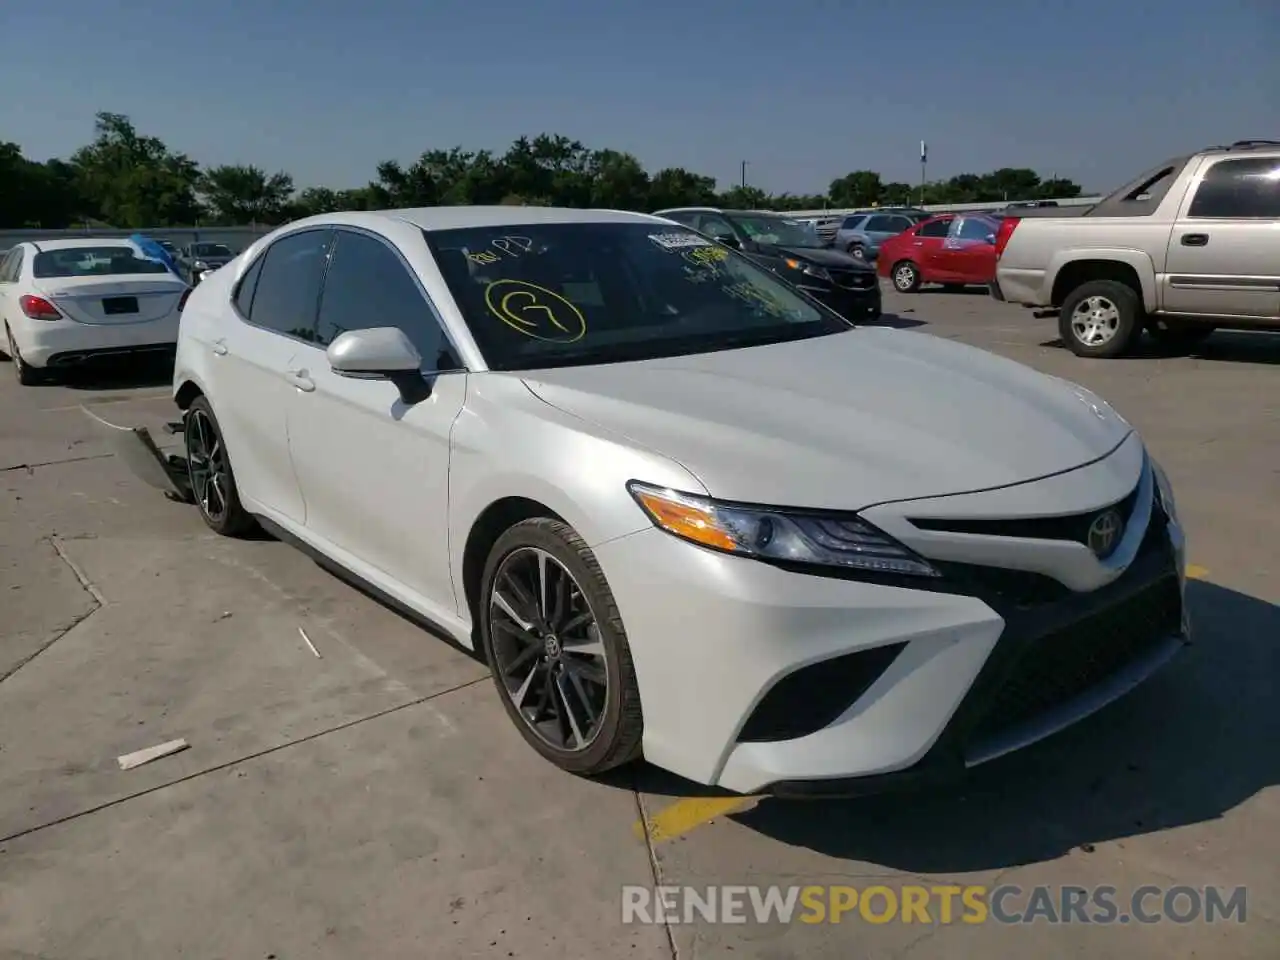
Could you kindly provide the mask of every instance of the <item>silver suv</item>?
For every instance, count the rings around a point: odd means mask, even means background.
[[[877,259],[879,246],[882,241],[899,234],[932,215],[926,211],[885,209],[859,212],[846,217],[835,234],[834,245],[858,259],[873,262]]]
[[[1080,356],[1113,357],[1128,353],[1145,329],[1158,339],[1189,348],[1219,328],[1280,328],[1280,140],[1241,140],[1228,146],[1212,147],[1164,162],[1078,214],[1069,208],[1029,211],[1005,220],[997,236],[997,270],[992,292],[997,298],[1058,313],[1061,338]]]

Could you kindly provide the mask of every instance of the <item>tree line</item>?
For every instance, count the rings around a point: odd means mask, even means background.
[[[391,159],[378,164],[374,180],[356,188],[309,187],[299,190],[288,172],[270,173],[254,165],[236,164],[204,167],[158,138],[140,133],[127,115],[103,112],[96,115],[93,140],[66,158],[37,162],[24,157],[19,144],[0,141],[0,228],[58,229],[89,224],[118,228],[271,225],[314,214],[345,210],[460,204],[499,204],[598,207],[644,211],[684,205],[718,205],[730,208],[793,210],[924,203],[1002,202],[1079,196],[1082,188],[1068,179],[1042,179],[1031,169],[1005,168],[982,174],[963,174],[922,186],[885,181],[875,171],[857,170],[833,181],[825,195],[769,194],[749,185],[719,191],[715,179],[676,166],[648,173],[634,155],[610,149],[592,149],[577,140],[550,134],[519,138],[503,153],[461,148],[428,150],[407,166]]]

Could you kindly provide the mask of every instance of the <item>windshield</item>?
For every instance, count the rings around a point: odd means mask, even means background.
[[[232,253],[228,247],[222,244],[210,243],[203,243],[194,245],[194,255],[200,257],[231,257]]]
[[[763,245],[813,248],[826,246],[813,226],[781,217],[766,215],[731,214],[732,219],[752,240]]]
[[[57,278],[151,274],[168,274],[168,269],[163,263],[142,258],[136,249],[127,245],[106,245],[102,246],[65,248],[38,253],[33,260],[32,269],[34,278]]]
[[[604,363],[706,352],[825,335],[850,329],[851,325],[745,258],[689,229],[656,223],[607,222],[518,225],[425,232],[427,241],[489,367],[498,370],[520,370],[579,364]]]

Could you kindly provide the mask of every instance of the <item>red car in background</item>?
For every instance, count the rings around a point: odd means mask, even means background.
[[[995,241],[1001,218],[987,213],[976,214],[956,213],[932,217],[893,237],[880,241],[877,269],[880,275],[891,279],[895,289],[902,293],[916,292],[924,283],[937,283],[949,287],[960,288],[967,285],[988,285],[994,281],[996,265]]]

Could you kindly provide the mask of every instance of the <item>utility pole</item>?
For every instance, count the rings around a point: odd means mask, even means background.
[[[741,163],[741,187],[745,190],[747,184],[746,179],[746,172],[748,164],[748,161],[744,160]]]
[[[921,139],[920,144],[920,158],[921,170],[920,193],[920,202],[923,207],[925,196],[926,175],[927,167],[927,145],[925,141]]]

